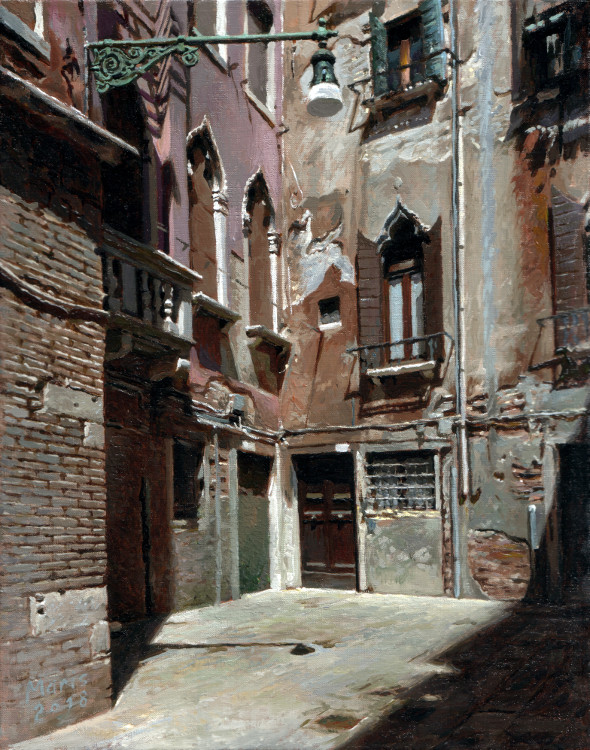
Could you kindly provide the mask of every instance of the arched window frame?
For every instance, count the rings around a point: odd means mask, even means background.
[[[244,256],[250,293],[251,295],[250,270],[250,259],[253,209],[258,201],[252,198],[257,190],[267,203],[270,213],[268,230],[266,234],[270,265],[270,272],[272,311],[272,332],[279,333],[279,310],[280,304],[279,291],[278,267],[281,239],[281,235],[276,229],[276,220],[274,207],[263,172],[260,168],[247,182],[245,187],[242,212],[244,241]],[[249,317],[251,306],[251,298],[249,304]],[[249,319],[249,323],[257,322]]]
[[[189,133],[187,137],[187,164],[189,181],[192,177],[191,158],[191,151],[200,143],[204,144],[212,165],[212,183],[211,188],[212,194],[216,268],[216,285],[217,301],[227,307],[229,298],[227,243],[227,236],[228,202],[225,191],[225,175],[216,142],[206,117],[200,126]]]
[[[382,316],[385,341],[392,343],[384,351],[384,362],[392,362],[415,359],[423,356],[425,351],[425,341],[411,341],[425,336],[424,297],[424,262],[422,244],[430,242],[426,228],[421,224],[416,216],[398,201],[394,210],[386,220],[383,229],[376,242],[381,259],[383,282],[383,295]]]

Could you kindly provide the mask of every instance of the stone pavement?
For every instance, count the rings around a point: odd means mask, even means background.
[[[147,750],[185,749],[262,750],[355,747],[356,737],[368,747],[403,747],[390,732],[385,745],[376,745],[369,731],[385,716],[403,705],[405,692],[417,685],[427,685],[429,694],[438,680],[454,679],[458,669],[439,657],[486,627],[510,620],[510,608],[501,603],[441,598],[397,596],[308,589],[284,592],[264,592],[216,607],[188,610],[170,616],[158,627],[154,624],[144,647],[114,649],[115,655],[124,650],[128,669],[119,663],[115,675],[120,693],[114,708],[107,713],[46,736],[13,746],[19,750],[110,750],[128,748]],[[428,709],[438,698],[420,693]],[[526,663],[520,680],[527,689]]]
[[[445,665],[449,671],[422,682],[404,694],[404,705],[345,746],[357,750],[373,750],[398,747],[407,750],[457,750],[461,748],[516,750],[549,748],[553,750],[589,750],[590,740],[590,608],[577,606],[547,607],[520,607],[501,622],[441,656],[436,662]]]

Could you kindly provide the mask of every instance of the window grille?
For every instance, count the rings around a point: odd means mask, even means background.
[[[434,457],[431,453],[384,453],[369,453],[367,460],[368,499],[374,511],[393,510],[431,510],[436,508]]]

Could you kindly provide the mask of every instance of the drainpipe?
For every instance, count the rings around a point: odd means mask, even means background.
[[[272,302],[272,329],[275,333],[279,333],[279,289],[278,266],[278,261],[280,237],[279,233],[271,230],[268,234],[268,249],[270,257],[271,290]]]
[[[219,437],[217,431],[214,431],[214,451],[215,473],[214,503],[215,523],[215,539],[216,543],[215,552],[215,602],[217,606],[221,603],[222,575],[222,566],[223,562],[222,545],[221,510],[221,476],[219,454]]]
[[[464,335],[465,329],[465,238],[464,229],[465,207],[464,180],[464,164],[461,103],[460,98],[460,60],[459,53],[457,8],[459,0],[450,0],[450,8],[452,85],[452,204],[453,290],[455,334],[455,369],[456,411],[459,419],[456,428],[458,481],[451,482],[454,495],[451,504],[454,547],[460,545],[460,507],[468,496],[470,491],[467,428],[467,411],[465,361],[466,356]],[[453,552],[454,566],[454,594],[457,598],[461,595],[460,566],[460,558],[459,549],[455,548]]]

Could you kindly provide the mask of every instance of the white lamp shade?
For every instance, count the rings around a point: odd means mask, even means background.
[[[307,110],[312,116],[327,117],[331,116],[339,112],[343,106],[343,101],[340,89],[336,83],[321,82],[312,86],[309,92]]]

